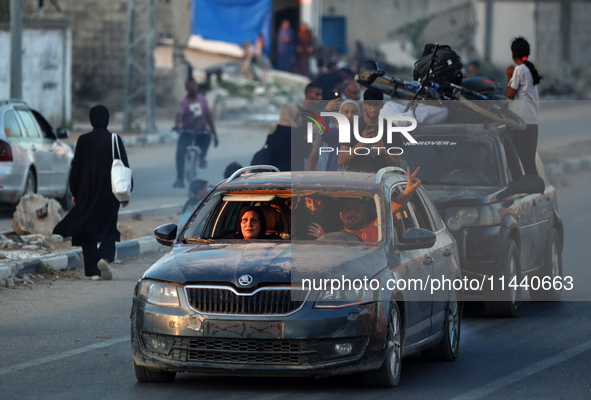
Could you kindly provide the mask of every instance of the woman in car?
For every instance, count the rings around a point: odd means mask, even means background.
[[[237,237],[241,239],[261,239],[266,238],[265,234],[266,230],[266,223],[263,211],[258,207],[252,206],[248,206],[243,208],[240,212],[238,220],[239,227]]]

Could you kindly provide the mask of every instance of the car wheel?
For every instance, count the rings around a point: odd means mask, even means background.
[[[561,255],[561,249],[558,232],[553,228],[550,232],[550,244],[547,250],[547,254],[545,259],[543,268],[539,276],[539,286],[535,284],[536,290],[532,289],[532,282],[530,279],[530,295],[533,301],[556,301],[560,299],[562,292],[562,286],[559,291],[555,287],[556,278],[561,279],[563,271]],[[551,279],[550,289],[546,290],[543,287],[543,280],[549,278]]]
[[[402,348],[404,338],[402,330],[401,316],[399,308],[396,302],[390,303],[390,313],[387,327],[385,357],[381,367],[377,370],[364,372],[362,376],[364,384],[369,386],[386,387],[394,387],[399,384],[401,372]]]
[[[35,176],[31,170],[29,170],[25,181],[25,186],[23,192],[23,196],[24,196],[30,193],[36,193],[36,180]]]
[[[157,370],[153,370],[142,366],[138,366],[134,361],[133,363],[135,375],[138,382],[147,383],[163,383],[170,382],[174,381],[176,374],[175,372],[163,371]]]
[[[450,292],[450,298],[448,302],[446,323],[444,327],[445,331],[442,339],[436,347],[425,351],[421,352],[421,356],[426,359],[444,361],[452,361],[456,359],[459,352],[460,334],[461,312],[461,304],[458,300],[455,289]]]
[[[508,239],[502,257],[498,273],[493,283],[493,288],[485,293],[485,301],[484,303],[486,315],[493,317],[517,317],[519,310],[519,304],[521,296],[521,292],[520,288],[511,287],[510,285],[519,285],[520,277],[519,252],[515,241]],[[500,287],[502,283],[504,287]]]

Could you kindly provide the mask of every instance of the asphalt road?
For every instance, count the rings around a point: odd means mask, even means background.
[[[151,254],[128,260],[114,268],[114,281],[59,280],[50,285],[0,291],[0,396],[4,399],[163,399],[183,397],[200,398],[302,398],[381,398],[388,396],[417,399],[437,398],[444,399],[508,398],[531,399],[591,399],[591,336],[591,313],[588,301],[566,301],[555,303],[523,303],[520,317],[513,319],[493,319],[485,317],[481,303],[468,303],[462,322],[460,357],[453,363],[425,362],[418,355],[404,359],[401,385],[394,389],[372,389],[359,386],[353,376],[323,379],[281,378],[202,377],[180,373],[173,384],[138,384],[133,374],[129,335],[129,317],[133,288],[141,274],[161,255]],[[558,184],[560,207],[565,226],[564,275],[588,269],[586,254],[588,243],[587,225],[591,219],[586,195],[591,184],[591,172],[580,172],[562,178]],[[576,275],[575,286],[580,289],[575,297],[590,300],[589,275]],[[574,298],[570,292],[564,298]]]

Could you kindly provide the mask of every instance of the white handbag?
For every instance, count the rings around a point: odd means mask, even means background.
[[[112,190],[115,197],[121,202],[129,201],[132,187],[132,172],[130,168],[126,167],[120,158],[120,152],[116,133],[112,133],[112,147],[113,161],[111,171],[111,176]],[[115,158],[115,147],[119,155],[119,159]]]

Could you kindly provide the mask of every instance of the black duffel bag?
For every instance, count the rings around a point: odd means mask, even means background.
[[[426,79],[441,84],[448,82],[460,85],[463,78],[463,65],[459,55],[447,45],[440,45],[438,46],[428,74],[427,71],[431,62],[431,58],[436,46],[433,44],[426,44],[422,56],[414,65],[413,80],[421,80]]]

